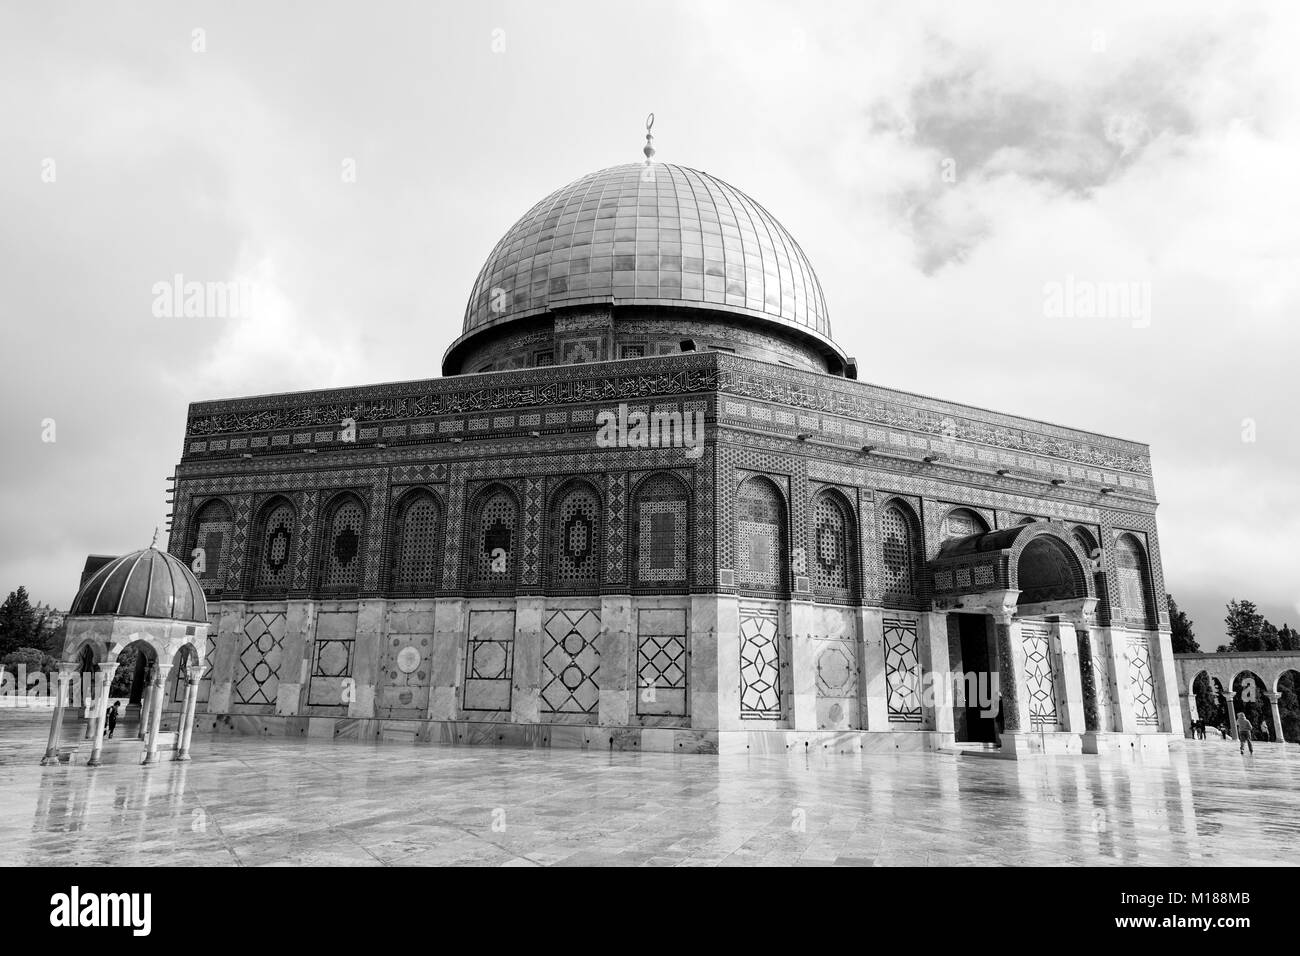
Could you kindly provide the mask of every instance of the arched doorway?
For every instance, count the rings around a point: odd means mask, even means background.
[[[1085,626],[1075,630],[1083,708],[1084,727],[1070,726],[1070,719],[1060,706],[1066,695],[1056,683],[1066,662],[1060,656],[1064,649],[1054,649],[1055,630],[1050,622],[1062,620],[1060,609],[1087,600],[1089,592],[1082,563],[1065,539],[1051,534],[1043,534],[1029,540],[1020,553],[1016,568],[1016,581],[1018,585],[1017,612],[1022,618],[1021,631],[1026,659],[1026,684],[1031,730],[1069,729],[1076,732],[1100,730],[1098,695],[1090,636]]]
[[[118,667],[113,679],[110,698],[124,700],[117,736],[144,740],[145,728],[142,715],[147,709],[149,695],[157,665],[157,652],[149,642],[143,639],[136,639],[120,649],[116,657]]]
[[[1267,740],[1275,740],[1275,730],[1273,724],[1271,688],[1253,671],[1245,670],[1238,673],[1233,679],[1233,702],[1235,713],[1239,716],[1244,713],[1249,720],[1256,740],[1264,740],[1266,735],[1260,731],[1267,729]],[[1230,734],[1235,735],[1235,728],[1230,728]]]
[[[1289,669],[1280,674],[1277,681],[1275,697],[1281,720],[1281,740],[1285,742],[1300,742],[1300,671]]]
[[[1223,704],[1219,692],[1207,671],[1203,670],[1196,674],[1190,686],[1189,701],[1193,712],[1185,716],[1188,721],[1204,721],[1206,728],[1216,728],[1225,720]]]

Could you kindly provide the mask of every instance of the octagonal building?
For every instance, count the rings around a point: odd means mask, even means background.
[[[1182,729],[1160,560],[1149,452],[1145,445],[858,382],[856,364],[834,341],[823,290],[801,246],[766,208],[724,180],[690,168],[647,161],[592,172],[539,201],[498,241],[473,284],[461,334],[445,352],[441,379],[193,403],[176,478],[170,553],[196,563],[210,612],[198,731],[696,752],[1000,749],[1009,754],[1160,750]]]

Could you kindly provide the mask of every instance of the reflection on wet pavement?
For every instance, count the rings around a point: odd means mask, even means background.
[[[1164,761],[1133,762],[1110,757],[1042,758],[1017,762],[943,754],[726,757],[561,750],[525,750],[195,736],[194,761],[143,768],[126,761],[91,770],[82,765],[41,767],[48,717],[40,712],[0,711],[0,865],[402,865],[746,865],[990,865],[1013,864],[1168,865],[1291,864],[1300,841],[1300,748],[1257,743],[1255,757],[1242,758],[1233,741],[1194,741]]]

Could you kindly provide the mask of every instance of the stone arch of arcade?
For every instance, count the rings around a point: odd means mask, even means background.
[[[1280,733],[1288,743],[1300,743],[1300,720],[1285,722],[1283,703],[1288,704],[1287,712],[1300,711],[1300,702],[1293,697],[1300,688],[1300,651],[1256,651],[1237,653],[1204,653],[1175,655],[1180,689],[1185,736],[1192,737],[1191,721],[1204,718],[1211,727],[1223,720],[1229,728],[1235,725],[1238,712],[1245,708],[1257,730],[1261,721],[1268,726],[1270,739],[1277,740]],[[1203,675],[1208,683],[1208,695],[1218,707],[1215,713],[1205,714],[1197,694],[1197,680]]]

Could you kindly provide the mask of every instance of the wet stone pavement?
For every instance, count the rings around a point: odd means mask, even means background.
[[[145,768],[126,761],[91,769],[81,765],[40,766],[49,712],[0,710],[0,865],[808,865],[1225,865],[1292,864],[1300,850],[1300,747],[1257,743],[1254,758],[1240,756],[1235,742],[1197,740],[1163,761],[1092,757],[1011,761],[946,754],[749,756],[726,757],[195,736],[193,761]]]

